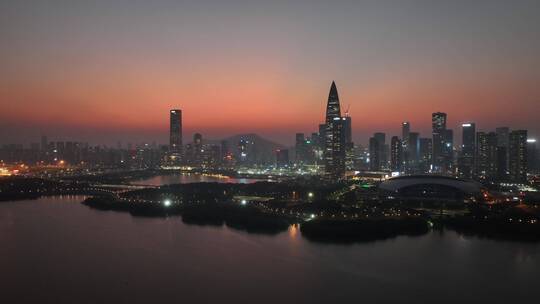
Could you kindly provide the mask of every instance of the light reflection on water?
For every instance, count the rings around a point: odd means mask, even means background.
[[[84,303],[121,302],[153,302],[162,303],[191,302],[238,302],[285,303],[353,302],[360,298],[366,302],[393,303],[407,299],[436,299],[437,303],[473,302],[496,303],[536,302],[534,295],[539,286],[540,262],[540,248],[538,244],[498,241],[461,236],[450,231],[430,233],[419,237],[401,237],[382,241],[344,245],[312,243],[303,238],[297,225],[278,235],[253,234],[224,227],[185,225],[180,217],[160,218],[133,217],[126,213],[93,210],[81,204],[83,197],[64,196],[0,204],[0,283],[4,303],[33,302]]]

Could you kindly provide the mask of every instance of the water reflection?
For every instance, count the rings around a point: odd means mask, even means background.
[[[300,235],[298,225],[291,226],[282,233],[274,235],[251,234],[225,227],[185,225],[179,217],[163,218],[138,218],[125,213],[96,211],[79,204],[83,197],[67,197],[0,203],[0,259],[2,299],[6,303],[71,303],[76,302],[93,303],[114,302],[161,303],[198,302],[285,303],[353,302],[361,299],[366,302],[387,303],[402,302],[406,299],[434,299],[438,303],[477,302],[502,303],[535,302],[540,270],[540,248],[539,244],[487,240],[474,237],[463,238],[450,230],[443,234],[431,233],[417,237],[398,237],[390,240],[342,246],[309,242]],[[455,292],[455,286],[465,287],[467,292]],[[458,249],[465,244],[467,250]]]

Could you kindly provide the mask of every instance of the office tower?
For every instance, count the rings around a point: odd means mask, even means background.
[[[447,117],[446,113],[437,112],[432,114],[432,125],[433,147],[433,168],[435,172],[443,172],[444,170],[445,157],[444,156],[445,136]]]
[[[496,128],[498,147],[503,147],[506,152],[506,162],[504,165],[504,171],[508,173],[509,161],[509,137],[510,129],[507,127],[499,127],[497,128]],[[502,167],[501,170],[503,170]]]
[[[372,171],[378,171],[381,169],[380,166],[380,150],[381,152],[379,140],[375,137],[371,137],[369,140],[369,169]]]
[[[171,152],[177,153],[181,155],[182,151],[182,114],[181,110],[177,109],[171,109],[170,112],[170,135],[169,148]]]
[[[475,149],[476,139],[476,129],[474,123],[462,123],[462,144],[460,154],[458,160],[458,172],[459,176],[467,178],[472,178],[474,170],[474,160],[476,148]]]
[[[402,141],[397,136],[393,136],[391,139],[390,155],[390,169],[394,172],[402,172],[403,152],[403,148]]]
[[[466,123],[462,124],[462,150],[461,150],[464,155],[473,155],[475,150],[475,145],[476,139],[475,141],[476,132],[475,123]]]
[[[516,130],[510,132],[509,137],[509,166],[508,170],[509,174],[509,181],[516,183],[525,183],[527,180],[527,130]]]
[[[289,157],[288,150],[286,149],[279,149],[277,150],[276,151],[276,167],[279,168],[283,168],[289,165]]]
[[[404,146],[405,148],[408,144],[408,142],[410,130],[410,123],[408,122],[403,122],[402,125],[402,143]]]
[[[454,145],[453,130],[449,129],[445,129],[443,133],[443,142],[442,157],[443,161],[442,166],[442,173],[452,173],[454,169]]]
[[[387,165],[388,159],[388,153],[385,149],[388,147],[386,143],[386,134],[381,132],[377,132],[376,134],[375,132],[373,137],[378,141],[379,152],[378,150],[379,162],[379,166],[380,170],[387,169],[388,169],[388,163]]]
[[[418,172],[419,152],[419,133],[415,132],[410,132],[408,138],[406,160],[405,172],[410,173],[414,173]]]
[[[325,171],[328,176],[334,178],[340,178],[344,176],[345,168],[345,155],[343,129],[343,122],[341,117],[339,97],[335,82],[332,82],[329,94],[326,111],[325,130],[325,148],[324,153],[325,167]]]
[[[488,133],[484,132],[478,132],[476,136],[476,175],[481,179],[492,181],[498,179],[499,172],[497,167],[498,161],[497,134],[493,132]]]
[[[430,173],[432,169],[432,155],[433,151],[432,138],[420,138],[419,141],[419,169],[420,173]]]
[[[342,117],[343,128],[343,132],[344,142],[346,145],[352,143],[352,123],[351,118],[347,112],[344,117]]]
[[[527,139],[527,164],[529,172],[534,173],[538,173],[540,170],[539,165],[539,157],[537,144],[537,140],[535,139],[531,138]]]
[[[307,158],[307,147],[305,138],[304,133],[296,133],[295,150],[296,157],[295,158],[295,163],[298,165],[304,164],[306,162]]]
[[[345,166],[347,170],[352,170],[354,167],[354,145],[352,141],[352,121],[350,116],[348,112],[346,112],[344,117],[342,117],[343,131],[343,138],[345,153]]]
[[[408,122],[402,122],[402,136],[401,141],[403,146],[402,149],[402,154],[403,152],[402,158],[402,162],[403,162],[402,166],[403,170],[405,170],[407,166],[408,158],[408,149],[409,141],[410,127],[410,123]]]

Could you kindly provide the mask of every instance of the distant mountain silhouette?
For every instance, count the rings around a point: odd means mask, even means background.
[[[252,143],[248,157],[249,157],[250,161],[257,163],[271,164],[275,162],[275,151],[278,149],[285,149],[285,146],[271,141],[253,133],[247,134],[240,134],[229,137],[224,139],[228,144],[229,148],[234,155],[239,155],[239,150],[238,146],[240,141],[244,140]]]

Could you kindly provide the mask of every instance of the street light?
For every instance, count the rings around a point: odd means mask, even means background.
[[[163,202],[163,203],[165,207],[169,207],[171,204],[171,200],[167,199]]]

